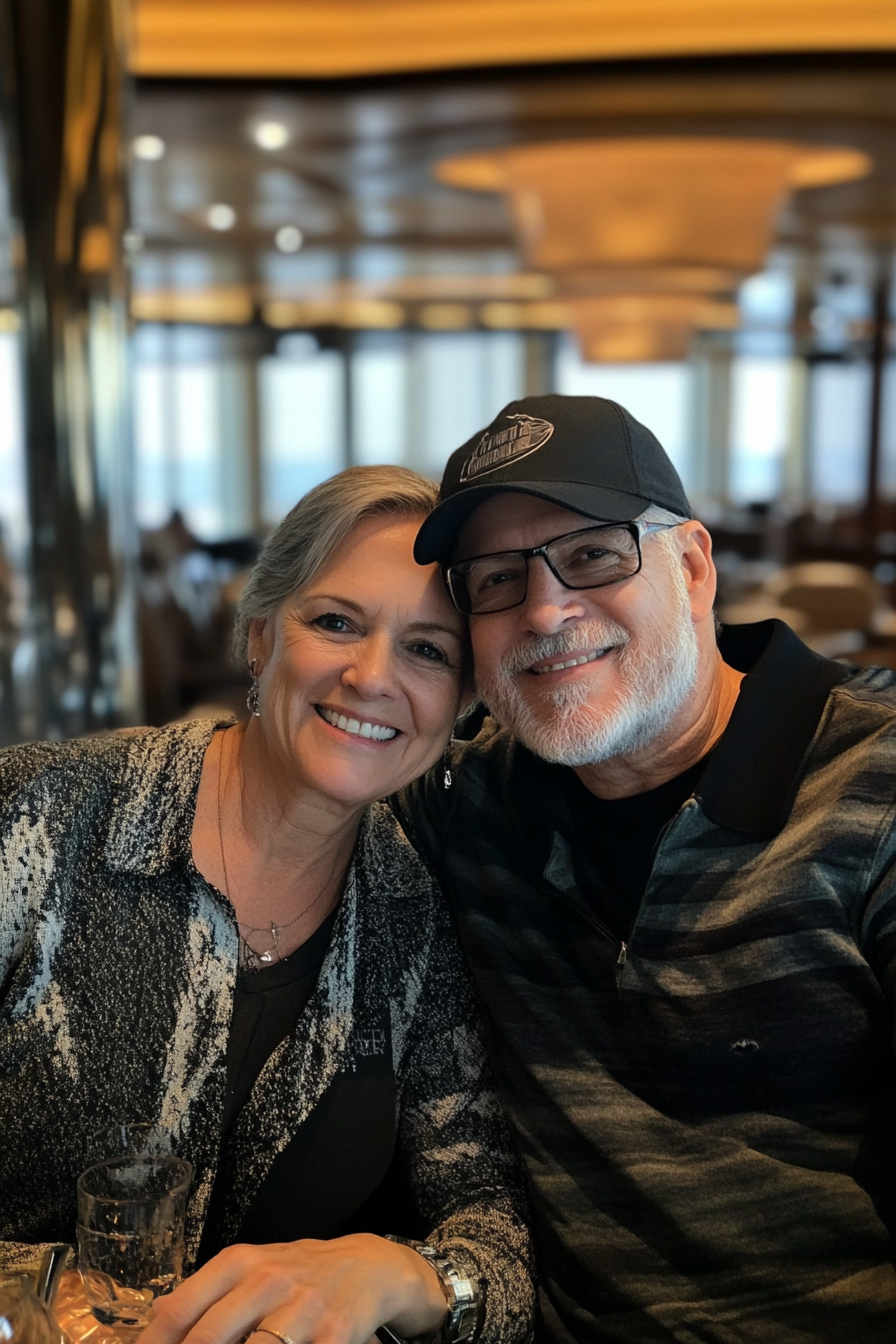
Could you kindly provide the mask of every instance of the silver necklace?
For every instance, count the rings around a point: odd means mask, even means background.
[[[242,971],[254,971],[276,963],[281,959],[279,948],[280,934],[291,927],[321,901],[329,888],[328,882],[318,895],[291,920],[284,923],[277,923],[271,919],[269,926],[254,927],[237,920],[239,935],[239,946],[238,969]],[[232,903],[223,837],[222,816],[222,805],[227,783],[223,784],[224,730],[220,734],[217,791],[217,816],[219,844],[224,880],[224,894]],[[247,934],[263,934],[270,937],[270,944],[259,952],[252,947],[243,932]]]

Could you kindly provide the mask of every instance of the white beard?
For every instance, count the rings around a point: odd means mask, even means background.
[[[633,645],[629,632],[612,621],[584,619],[556,634],[529,639],[506,654],[495,677],[480,682],[480,692],[491,713],[535,754],[552,763],[580,767],[640,752],[665,730],[695,684],[699,658],[698,643],[683,577],[672,567],[673,605],[668,620],[646,650]],[[529,674],[525,697],[517,677],[539,660],[559,660],[584,650],[613,647],[617,666],[618,688],[610,705],[605,705],[585,678],[540,688]],[[534,695],[551,711],[545,715],[537,713],[530,703]]]

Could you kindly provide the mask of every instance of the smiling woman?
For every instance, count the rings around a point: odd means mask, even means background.
[[[253,674],[248,726],[205,722],[90,742],[13,749],[0,755],[0,875],[28,867],[27,880],[0,878],[0,925],[17,933],[0,947],[0,979],[17,1019],[16,1045],[0,1035],[0,1096],[5,1153],[0,1173],[0,1248],[10,1260],[18,1243],[72,1238],[74,1179],[90,1158],[90,1134],[103,1123],[144,1120],[164,1126],[197,1173],[188,1215],[188,1262],[193,1276],[158,1304],[145,1344],[234,1344],[257,1331],[299,1344],[327,1335],[362,1344],[383,1324],[408,1337],[521,1341],[529,1332],[532,1292],[518,1178],[485,1062],[479,1012],[437,890],[380,799],[424,772],[443,752],[466,689],[466,632],[433,567],[413,564],[413,536],[435,497],[432,486],[400,468],[355,468],[318,487],[299,503],[268,543],[244,592],[235,639]]]

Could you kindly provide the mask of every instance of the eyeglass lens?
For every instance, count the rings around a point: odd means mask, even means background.
[[[636,535],[624,525],[587,529],[553,539],[542,552],[554,574],[567,588],[580,589],[609,585],[636,574],[640,566],[640,555]],[[447,575],[452,595],[460,610],[470,614],[482,614],[504,610],[523,603],[527,589],[528,569],[527,553],[512,551],[474,558],[448,568]]]

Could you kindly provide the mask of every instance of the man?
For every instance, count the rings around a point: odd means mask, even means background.
[[[894,1224],[896,1105],[891,1029],[896,917],[896,685],[889,671],[850,668],[820,659],[778,621],[715,633],[712,546],[659,442],[620,406],[602,399],[549,396],[516,401],[449,460],[439,505],[417,536],[416,559],[441,561],[455,604],[469,615],[478,685],[492,716],[475,740],[454,742],[443,768],[409,790],[397,807],[444,882],[486,1005],[499,1078],[526,1170],[539,1252],[545,1340],[723,1343],[896,1340],[896,1284],[889,1236]]]

